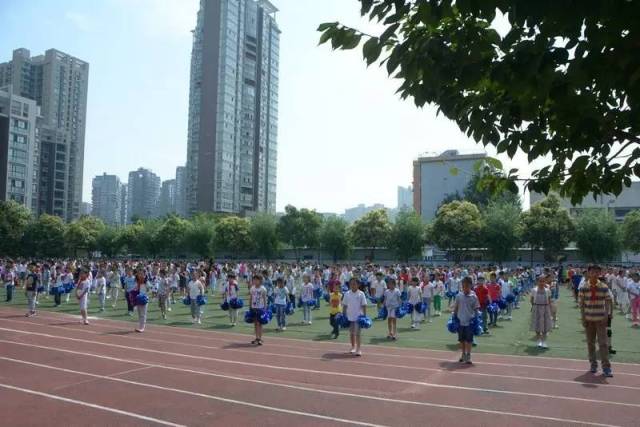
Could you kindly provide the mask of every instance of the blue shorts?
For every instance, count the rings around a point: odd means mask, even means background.
[[[464,326],[460,325],[458,331],[458,341],[461,342],[472,343],[473,341],[473,331],[471,327],[472,326]]]

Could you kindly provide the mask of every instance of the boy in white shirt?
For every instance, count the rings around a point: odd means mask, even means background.
[[[408,303],[412,305],[414,308],[411,313],[411,321],[412,319],[411,328],[416,330],[418,322],[421,320],[421,315],[419,311],[419,307],[422,302],[422,292],[419,286],[419,281],[418,277],[413,277],[410,282],[408,290]]]
[[[251,344],[263,345],[262,336],[262,325],[260,322],[260,317],[263,311],[267,309],[267,291],[263,284],[263,278],[261,274],[257,274],[252,277],[253,286],[250,289],[250,310],[252,311],[254,318],[254,322],[255,340],[252,341]]]
[[[433,299],[435,292],[435,284],[426,278],[424,279],[427,280],[423,283],[422,290],[422,301],[424,305],[425,303],[426,308],[423,321],[428,320],[429,324],[432,322],[431,317],[431,303]]]
[[[397,340],[397,328],[396,309],[401,305],[401,294],[400,290],[396,288],[396,280],[391,278],[387,282],[387,288],[384,292],[384,305],[387,310],[388,334],[387,339]]]
[[[98,294],[100,306],[100,311],[103,312],[105,311],[106,295],[107,290],[106,289],[106,279],[103,272],[99,271],[95,280],[96,293]]]
[[[367,303],[365,294],[359,289],[358,282],[355,278],[351,278],[349,282],[350,290],[346,292],[343,298],[343,315],[346,316],[350,323],[350,340],[352,348],[351,347],[350,353],[358,357],[362,355],[361,348],[361,340],[360,327],[358,321],[360,315],[366,315],[366,309]]]

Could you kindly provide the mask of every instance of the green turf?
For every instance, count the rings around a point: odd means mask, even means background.
[[[579,322],[579,315],[569,291],[564,289],[559,304],[559,329],[553,331],[548,338],[549,350],[538,350],[533,332],[529,332],[530,307],[527,302],[521,304],[522,308],[513,311],[513,321],[499,321],[497,329],[492,329],[491,335],[477,338],[478,345],[473,351],[514,355],[538,355],[582,359],[586,359],[586,349],[583,330]],[[457,350],[456,336],[446,331],[447,312],[440,317],[433,318],[433,324],[422,323],[419,330],[410,330],[410,316],[398,320],[399,341],[389,342],[386,338],[387,332],[386,321],[376,321],[371,329],[363,330],[363,343],[390,346],[422,348],[438,350]],[[174,305],[166,320],[162,320],[156,302],[150,302],[148,317],[149,323],[179,327],[196,328],[207,330],[230,331],[248,334],[253,333],[253,326],[243,323],[243,310],[239,314],[239,324],[234,327],[229,326],[227,314],[219,308],[220,298],[210,296],[204,312],[203,325],[192,326],[189,308],[181,303]],[[321,309],[313,311],[313,325],[301,325],[302,314],[300,310],[288,318],[287,332],[275,332],[275,319],[265,327],[265,343],[270,335],[318,341],[330,341],[330,328],[328,318],[328,309],[323,301]],[[613,321],[613,343],[618,352],[611,360],[615,361],[640,363],[640,329],[630,328],[630,322],[618,314]],[[116,310],[110,308],[111,300],[107,300],[107,310],[101,313],[97,308],[97,296],[91,295],[89,316],[116,320],[137,321],[137,316],[127,316],[125,301],[121,299]],[[75,314],[79,314],[77,302],[72,298],[69,304],[64,303],[58,308],[53,307],[52,297],[45,299],[42,295],[38,310]],[[23,290],[16,290],[12,304],[0,303],[14,307],[25,308],[26,302]],[[343,330],[337,342],[348,342],[348,334]],[[370,306],[368,313],[373,318],[376,313],[375,306]],[[2,289],[1,301],[6,300]],[[241,286],[245,292],[247,286]]]

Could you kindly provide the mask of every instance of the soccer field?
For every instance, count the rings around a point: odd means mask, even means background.
[[[497,329],[492,329],[491,334],[475,338],[477,342],[474,352],[499,354],[572,358],[585,360],[585,369],[588,368],[583,330],[579,320],[579,314],[570,291],[563,289],[559,303],[559,329],[553,330],[548,339],[549,350],[537,349],[534,334],[529,331],[530,305],[527,300],[521,301],[521,308],[513,311],[513,321],[499,321]],[[449,313],[443,312],[442,317],[434,317],[431,323],[422,323],[416,331],[410,328],[410,315],[398,320],[398,341],[392,342],[387,339],[386,321],[375,320],[372,329],[363,330],[363,344],[419,348],[435,350],[458,350],[457,335],[450,334],[445,328]],[[220,309],[220,298],[218,294],[209,296],[209,303],[204,307],[203,325],[192,325],[188,307],[177,300],[166,320],[161,319],[157,303],[151,300],[148,310],[148,323],[186,328],[252,334],[253,326],[242,322],[243,309],[239,313],[239,324],[234,327],[229,325],[227,313]],[[275,319],[265,327],[265,341],[274,336],[315,341],[331,341],[328,308],[323,300],[320,309],[313,311],[313,325],[302,325],[302,311],[298,310],[287,318],[287,331],[277,333]],[[613,345],[617,352],[611,361],[640,363],[640,329],[630,328],[630,322],[616,312],[613,322]],[[131,317],[127,315],[127,308],[121,291],[116,310],[111,308],[112,300],[108,300],[105,312],[99,312],[97,295],[92,294],[90,298],[89,316],[116,320],[137,321],[137,314]],[[56,309],[51,297],[40,296],[38,310],[74,314],[79,314],[78,305],[72,295],[69,304],[64,303]],[[26,308],[24,292],[16,289],[12,303],[6,304],[3,290],[1,305],[6,305],[16,308]],[[367,314],[373,319],[378,313],[374,305],[369,305]],[[337,342],[348,342],[348,332],[343,330]],[[248,301],[246,294],[247,288],[244,283],[241,287],[244,299]]]

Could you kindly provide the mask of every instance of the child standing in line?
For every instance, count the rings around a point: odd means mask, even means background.
[[[127,303],[128,313],[129,316],[133,316],[134,307],[132,299],[129,294],[136,289],[137,285],[137,278],[133,276],[133,271],[129,268],[124,279],[125,295]],[[144,273],[139,273],[142,274],[142,279],[144,282]]]
[[[396,309],[401,305],[401,292],[396,287],[396,280],[390,277],[387,281],[387,288],[384,293],[384,305],[387,310],[388,334],[387,339],[397,340],[397,328]]]
[[[428,277],[425,277],[425,280],[422,285],[422,302],[425,306],[424,319],[423,317],[422,321],[428,321],[428,324],[432,322],[431,318],[432,314],[431,309],[431,302],[433,299],[435,291],[435,286],[434,281],[430,281]]]
[[[408,290],[408,303],[412,305],[414,308],[411,313],[411,328],[416,330],[417,325],[420,321],[421,315],[418,310],[419,306],[422,302],[422,292],[419,286],[419,281],[418,277],[414,277],[410,280],[410,284]]]
[[[453,312],[459,319],[459,325],[458,338],[462,354],[459,362],[468,364],[472,364],[471,357],[471,351],[473,340],[473,331],[471,325],[471,321],[475,316],[480,306],[476,294],[471,291],[472,282],[471,278],[467,276],[462,279],[462,292],[457,295],[454,303]]]
[[[134,290],[138,291],[138,295],[147,293],[146,278],[143,270],[139,270],[134,278]],[[138,328],[135,329],[136,332],[140,333],[144,332],[146,325],[147,312],[148,304],[141,305],[137,303],[136,308],[138,312],[139,321]],[[127,297],[133,307],[134,302],[132,297],[129,296]]]
[[[487,286],[489,297],[492,303],[496,303],[500,300],[502,293],[502,289],[496,280],[496,274],[491,272],[490,277],[490,282]],[[498,313],[496,312],[489,312],[489,324],[486,326],[490,326],[497,327]]]
[[[29,273],[25,275],[24,281],[25,285],[25,293],[27,298],[28,304],[28,311],[25,315],[25,317],[31,317],[36,315],[36,304],[37,288],[39,284],[39,275],[35,272],[36,268],[36,263],[30,263],[28,267]]]
[[[277,322],[277,331],[286,331],[286,310],[287,304],[289,300],[288,290],[284,287],[284,281],[282,277],[278,277],[276,280],[275,299]]]
[[[627,291],[630,299],[631,307],[632,327],[640,327],[640,273],[635,272],[631,275],[631,279],[627,285]]]
[[[362,355],[361,348],[361,337],[360,328],[358,320],[360,315],[366,315],[366,309],[367,303],[365,294],[359,288],[358,280],[354,278],[351,278],[349,284],[350,290],[345,293],[343,303],[343,315],[347,316],[350,323],[350,338],[352,349],[351,347],[350,353],[358,357]]]
[[[537,287],[532,289],[530,299],[532,306],[531,331],[536,333],[537,344],[538,348],[547,349],[546,338],[552,327],[551,305],[552,299],[552,291],[546,287],[546,281],[544,277],[539,277],[537,280]]]
[[[166,274],[166,269],[161,269],[159,273],[158,288],[157,287],[158,303],[161,314],[163,320],[166,320],[167,316],[167,307],[169,302],[170,284]]]
[[[330,303],[330,324],[333,328],[332,333],[332,338],[337,339],[339,335],[339,331],[340,327],[336,319],[336,315],[342,311],[341,300],[342,302],[342,295],[340,291],[340,286],[334,286],[330,294],[329,305]]]
[[[232,300],[237,300],[238,296],[238,285],[236,281],[235,273],[229,273],[226,281],[223,287],[223,296],[224,300],[229,304],[231,303]],[[230,324],[232,326],[236,326],[237,322],[237,318],[238,308],[232,308],[230,304],[229,308],[228,312]]]
[[[304,273],[303,278],[303,283],[301,291],[301,299],[303,306],[303,324],[312,325],[312,317],[311,308],[308,303],[314,301],[313,292],[313,285],[310,281],[309,275]]]
[[[79,303],[80,313],[82,317],[84,325],[89,325],[88,317],[87,313],[88,307],[88,298],[91,287],[91,281],[88,276],[88,272],[83,269],[80,274],[78,285],[75,290],[76,297]]]
[[[442,298],[445,294],[444,283],[444,275],[437,275],[434,283],[433,300],[433,308],[435,316],[441,316],[441,310]]]
[[[260,322],[260,316],[267,307],[267,291],[263,284],[263,279],[261,274],[255,274],[252,279],[252,286],[250,290],[250,305],[252,313],[254,317],[254,323],[255,339],[250,343],[252,344],[263,345],[262,336],[262,325]]]
[[[99,299],[100,307],[100,311],[103,312],[105,311],[106,297],[106,279],[102,270],[97,273],[95,281],[96,283],[96,291],[98,295]]]
[[[189,295],[191,302],[191,307],[192,324],[201,324],[201,320],[202,312],[201,308],[198,304],[197,300],[198,296],[204,296],[205,290],[203,283],[204,277],[201,278],[200,274],[197,271],[191,274],[192,279],[189,283],[188,287]]]

